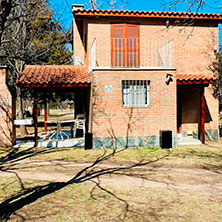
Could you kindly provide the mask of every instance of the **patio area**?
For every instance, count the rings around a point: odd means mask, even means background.
[[[31,66],[27,66],[17,83],[20,88],[25,88],[34,91],[33,96],[33,106],[32,113],[28,119],[19,120],[15,120],[14,123],[19,128],[24,124],[29,131],[28,136],[22,137],[20,136],[16,138],[16,143],[13,147],[46,147],[50,148],[59,147],[79,147],[85,145],[85,135],[88,131],[89,111],[90,85],[90,78],[87,69],[84,67],[78,67],[71,65],[60,65],[58,66],[54,65],[36,66],[38,65]],[[50,110],[50,106],[58,104],[58,99],[61,104],[62,99],[68,101],[66,109],[61,108],[59,111],[57,107]]]
[[[40,139],[39,138],[37,147],[55,148],[64,147],[82,147],[85,145],[84,138],[85,137],[82,137],[78,138],[73,138],[62,140],[53,140],[51,139],[49,140]],[[35,142],[32,140],[27,140],[23,141],[21,140],[17,140],[16,143],[17,144],[12,147],[17,148],[31,148],[35,147]]]

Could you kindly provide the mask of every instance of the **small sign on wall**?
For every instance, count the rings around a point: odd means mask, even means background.
[[[105,92],[107,93],[111,93],[112,91],[112,86],[111,85],[107,85],[106,87],[105,85]]]

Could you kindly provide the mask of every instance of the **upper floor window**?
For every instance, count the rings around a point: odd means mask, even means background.
[[[133,24],[111,24],[111,57],[112,67],[139,67],[140,65],[140,42],[139,29],[139,25]]]

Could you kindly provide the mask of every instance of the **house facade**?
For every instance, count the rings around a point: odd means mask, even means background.
[[[199,139],[203,142],[207,139],[214,140],[218,139],[218,100],[214,98],[212,86],[215,80],[213,74],[210,70],[210,66],[215,59],[215,54],[218,44],[218,24],[222,18],[219,14],[214,14],[159,12],[120,11],[112,10],[87,10],[81,5],[73,5],[73,35],[74,65],[88,65],[91,78],[91,96],[89,114],[89,132],[93,133],[93,148],[126,147],[134,147],[161,146],[162,132],[172,132],[172,147],[176,147],[178,143],[178,137],[185,137],[190,136]]]

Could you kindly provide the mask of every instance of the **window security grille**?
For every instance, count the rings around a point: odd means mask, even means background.
[[[125,80],[123,81],[122,82],[122,102],[124,107],[140,107],[149,106],[149,89],[150,81],[148,80]]]

